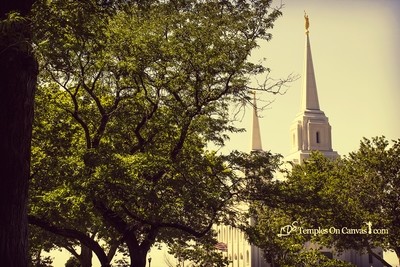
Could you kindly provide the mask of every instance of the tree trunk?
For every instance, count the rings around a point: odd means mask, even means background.
[[[37,63],[29,49],[20,49],[15,34],[24,36],[25,47],[29,47],[27,32],[29,34],[28,23],[19,21],[18,24],[0,32],[0,257],[2,266],[15,267],[24,267],[28,265],[27,228],[27,201],[28,183],[30,168],[30,147],[32,126],[34,94],[37,75]],[[0,1],[0,15],[1,23],[4,23],[5,16],[10,10],[7,5],[12,1]],[[13,1],[18,3],[23,1]]]
[[[87,247],[83,245],[81,245],[81,253],[79,257],[79,262],[80,260],[81,267],[92,267],[92,257],[93,253],[92,250]]]
[[[134,250],[136,251],[129,250],[130,258],[130,267],[146,267],[146,265],[147,251],[145,251],[138,249],[139,250]]]

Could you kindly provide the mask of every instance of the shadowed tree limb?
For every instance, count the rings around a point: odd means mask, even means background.
[[[74,229],[62,228],[51,224],[42,219],[35,216],[29,215],[28,218],[30,224],[37,226],[45,230],[63,237],[78,240],[85,246],[91,249],[95,253],[98,258],[100,262],[102,267],[107,267],[111,266],[108,258],[102,247],[95,241],[86,234]]]

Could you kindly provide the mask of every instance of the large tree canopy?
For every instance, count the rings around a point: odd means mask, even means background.
[[[33,157],[34,164],[31,195],[30,222],[44,229],[74,241],[57,245],[70,247],[79,243],[95,252],[103,266],[109,266],[113,253],[107,253],[98,241],[105,241],[110,251],[115,252],[113,244],[124,244],[129,252],[132,267],[145,266],[147,252],[153,244],[160,242],[175,243],[177,238],[198,238],[207,234],[213,224],[227,216],[243,187],[244,180],[228,167],[230,158],[205,149],[210,142],[223,146],[227,133],[238,131],[231,123],[228,105],[250,100],[250,90],[256,89],[268,92],[278,93],[285,80],[257,88],[249,88],[251,75],[268,74],[266,67],[248,62],[249,53],[257,46],[258,39],[271,40],[270,28],[281,14],[280,9],[271,7],[271,1],[124,1],[101,3],[88,1],[43,1],[38,4],[35,15],[37,46],[41,64],[40,88],[35,121]]]

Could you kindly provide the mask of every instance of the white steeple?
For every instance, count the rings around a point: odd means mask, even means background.
[[[253,117],[252,136],[252,146],[251,150],[254,151],[261,151],[262,149],[261,135],[260,132],[259,120],[257,112],[256,94],[257,93],[253,92]]]
[[[311,152],[316,150],[320,151],[326,156],[330,158],[334,158],[338,157],[337,152],[332,150],[331,127],[328,119],[325,115],[324,112],[320,110],[315,75],[312,58],[309,34],[309,20],[308,15],[305,14],[306,37],[305,38],[305,59],[302,94],[300,112],[296,117],[291,127],[291,142],[292,144],[291,153],[286,159],[296,163],[300,163],[311,154]]]
[[[309,32],[307,29],[306,33],[305,56],[304,75],[303,81],[304,81],[302,93],[302,97],[301,110],[320,110],[319,105],[317,89],[314,70],[312,58],[310,42],[309,36]]]

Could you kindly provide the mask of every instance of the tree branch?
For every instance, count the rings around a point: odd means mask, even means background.
[[[67,112],[80,124],[84,132],[85,137],[86,141],[86,146],[89,150],[91,147],[91,140],[89,128],[84,120],[80,117],[78,113],[67,109],[63,109]]]
[[[191,124],[193,117],[194,116],[191,116],[188,122],[185,122],[181,129],[178,141],[175,145],[170,154],[172,161],[175,161],[184,144],[189,131],[189,128]]]
[[[103,267],[111,267],[107,256],[102,248],[99,244],[84,233],[74,229],[62,228],[51,224],[44,220],[32,215],[28,215],[28,220],[29,224],[37,226],[47,231],[52,233],[66,238],[75,239],[79,241],[84,245],[92,250],[97,256],[102,266]]]
[[[78,260],[80,256],[73,247],[68,246],[64,246],[65,249],[69,252],[75,257],[76,257]]]
[[[114,256],[116,253],[116,252],[122,241],[120,240],[113,240],[115,241],[111,242],[109,250],[107,254],[107,256],[109,260],[110,262]]]
[[[131,234],[136,230],[136,227],[129,227],[129,225],[115,212],[107,207],[106,206],[103,202],[95,200],[93,200],[94,207],[98,210],[105,220],[109,222],[123,237],[124,239],[127,243],[131,243],[134,247],[139,247],[139,244],[136,238],[137,237]]]
[[[150,221],[139,217],[134,214],[128,210],[126,206],[122,205],[123,210],[127,213],[127,215],[136,221],[149,225],[156,228],[171,228],[180,230],[185,232],[193,236],[198,238],[202,237],[206,234],[207,234],[214,224],[214,220],[216,216],[216,212],[215,211],[210,222],[202,231],[197,231],[189,226],[178,223],[155,222]]]
[[[366,247],[369,254],[371,254],[373,256],[382,263],[385,265],[383,266],[392,267],[392,265],[391,265],[380,256],[372,250],[370,245],[371,244],[367,243]]]

